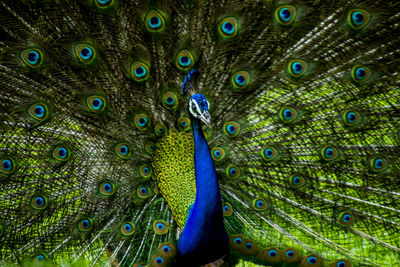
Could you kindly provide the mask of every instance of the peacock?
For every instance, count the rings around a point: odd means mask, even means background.
[[[175,0],[1,0],[0,6],[0,266],[276,266],[295,267],[400,266],[400,2],[393,0]]]

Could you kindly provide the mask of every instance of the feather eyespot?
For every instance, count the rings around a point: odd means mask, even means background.
[[[240,126],[237,122],[231,121],[227,122],[226,122],[223,127],[224,133],[227,136],[231,138],[235,137],[239,134],[240,130]]]
[[[369,160],[369,164],[368,164],[371,171],[375,173],[380,173],[385,171],[389,168],[389,164],[387,160],[383,157],[381,157],[377,156],[379,157],[374,157],[370,159]]]
[[[149,32],[154,33],[158,33],[164,31],[165,27],[165,20],[161,13],[155,10],[152,10],[148,12],[145,18],[145,22],[146,28]]]
[[[116,145],[114,149],[115,154],[120,158],[126,160],[130,158],[132,154],[132,151],[130,146],[126,143],[120,143]]]
[[[175,246],[173,243],[162,243],[164,244],[160,244],[159,249],[160,252],[163,256],[170,257],[174,255],[175,255],[176,251],[176,247]]]
[[[155,152],[156,148],[156,146],[154,142],[147,142],[145,145],[145,149],[146,153],[151,154],[153,154]]]
[[[248,72],[244,71],[240,71],[233,74],[231,80],[232,86],[236,89],[244,89],[249,85],[250,81],[250,75]]]
[[[106,197],[109,197],[115,194],[115,185],[112,181],[108,180],[106,180],[99,184],[99,190],[100,194]]]
[[[238,22],[236,18],[234,17],[228,17],[224,19],[218,24],[218,31],[219,35],[223,38],[232,38],[236,36],[237,36],[239,28]]]
[[[278,159],[279,155],[279,151],[274,147],[269,145],[262,149],[261,154],[264,160],[269,161],[273,161],[277,159]]]
[[[121,225],[120,230],[121,234],[125,236],[129,236],[135,233],[135,225],[131,222],[123,222]]]
[[[38,210],[38,211],[46,209],[48,205],[48,202],[46,196],[39,194],[37,194],[32,197],[30,202],[31,206],[34,210]]]
[[[137,129],[140,130],[146,130],[148,127],[150,123],[150,120],[148,115],[143,113],[139,113],[141,114],[136,114],[134,117],[134,123]]]
[[[90,111],[94,113],[102,113],[106,108],[106,101],[104,97],[98,95],[95,95],[87,97],[86,102],[86,104]]]
[[[301,188],[305,186],[306,182],[305,178],[301,175],[299,175],[295,174],[297,175],[293,175],[289,178],[289,182],[290,186],[296,189],[297,189]]]
[[[82,218],[78,223],[78,229],[83,232],[87,232],[91,230],[93,227],[93,222],[91,218],[85,217],[87,218]]]
[[[342,120],[346,126],[353,127],[360,125],[362,122],[363,117],[362,117],[360,113],[354,110],[348,110],[344,112],[342,116]]]
[[[15,159],[9,156],[4,156],[6,157],[0,158],[0,173],[5,174],[10,174],[14,172],[16,168],[16,164]]]
[[[228,217],[232,215],[233,213],[233,209],[231,204],[227,202],[225,202],[224,204],[223,202],[222,208],[223,212],[223,216]]]
[[[354,30],[360,30],[366,26],[370,20],[370,16],[369,12],[366,11],[361,9],[354,9],[349,12],[348,15],[347,21],[349,26]]]
[[[302,267],[306,267],[313,266],[318,267],[323,266],[323,260],[318,256],[311,254],[306,256],[305,256],[301,259],[300,266]]]
[[[295,263],[299,261],[300,261],[301,256],[300,252],[296,249],[292,248],[288,248],[282,251],[282,261],[286,263]]]
[[[166,135],[167,131],[167,129],[165,125],[161,124],[156,124],[154,127],[154,132],[157,137],[161,137],[165,135]]]
[[[224,149],[220,147],[214,147],[211,152],[212,157],[214,161],[220,161],[224,159],[226,154]]]
[[[295,19],[297,14],[296,9],[294,6],[289,5],[285,5],[276,9],[275,14],[275,18],[278,23],[283,26],[289,26],[293,23]]]
[[[178,68],[182,70],[186,71],[192,68],[195,62],[194,58],[190,51],[188,50],[182,50],[177,54],[176,58],[176,62],[175,63]]]
[[[329,267],[351,267],[352,265],[353,264],[349,261],[344,259],[340,259],[330,264]]]
[[[33,69],[39,68],[43,63],[44,62],[43,57],[44,59],[43,54],[41,50],[37,48],[28,48],[30,49],[25,49],[25,50],[21,52],[20,57],[23,63],[27,66]]]
[[[252,206],[254,210],[259,211],[263,211],[267,209],[268,209],[268,202],[264,199],[259,197],[252,200]]]
[[[75,54],[77,59],[83,64],[88,64],[93,63],[96,57],[96,52],[93,46],[92,46],[88,44],[79,44],[75,46]]]
[[[269,263],[277,263],[281,261],[280,254],[278,249],[274,247],[269,247],[271,248],[267,248],[262,251],[263,258]]]
[[[370,78],[372,73],[370,69],[368,67],[360,65],[357,65],[353,67],[351,71],[351,77],[354,82],[358,84],[361,84],[365,82]]]
[[[177,96],[174,92],[170,91],[166,91],[162,96],[162,105],[166,108],[170,110],[174,110],[179,107],[179,100]]]
[[[43,263],[47,261],[48,261],[48,257],[47,255],[43,253],[38,253],[40,254],[36,254],[33,258],[35,262],[39,263]]]
[[[150,76],[150,69],[148,65],[143,62],[137,61],[136,61],[131,64],[130,71],[131,77],[137,82],[142,82],[147,80]]]
[[[282,107],[280,110],[278,115],[280,119],[283,123],[293,123],[299,120],[300,116],[300,114],[295,108],[287,107]]]
[[[137,193],[138,197],[142,199],[146,199],[146,198],[150,197],[150,191],[148,187],[143,185],[137,188]]]
[[[270,249],[270,251],[269,249],[267,253],[268,257],[269,257],[273,258],[277,256],[278,254],[276,250],[274,249]]]
[[[113,0],[96,0],[94,1],[97,8],[101,9],[105,9],[113,5],[116,2]]]
[[[245,244],[244,245],[244,249],[243,253],[248,255],[255,254],[257,251],[257,247],[256,243],[250,240],[246,240]]]
[[[178,128],[182,131],[187,131],[191,129],[191,124],[189,118],[185,117],[182,117],[178,119]]]
[[[34,119],[38,120],[39,121],[43,121],[47,119],[49,115],[49,111],[46,104],[41,103],[36,103],[29,106],[28,110],[28,114]]]
[[[299,78],[303,76],[306,72],[308,68],[308,66],[306,62],[301,60],[293,60],[289,62],[288,67],[288,72],[291,76],[295,78]]]
[[[327,162],[331,162],[339,159],[340,158],[340,154],[339,150],[335,147],[331,145],[325,145],[320,151],[320,155],[321,159]]]
[[[349,212],[345,212],[347,211],[340,213],[337,220],[339,224],[347,226],[353,225],[355,223],[355,219],[354,215],[353,215]]]
[[[56,146],[53,150],[52,155],[54,159],[61,162],[65,162],[69,160],[71,155],[71,152],[68,146],[64,145],[58,145],[60,146]]]
[[[156,234],[161,235],[166,234],[168,231],[168,225],[165,221],[161,220],[158,220],[153,223],[153,228]]]
[[[243,236],[239,234],[235,235],[230,236],[229,241],[232,248],[238,251],[244,248],[244,246],[245,240]]]
[[[226,169],[226,174],[227,178],[231,179],[235,179],[239,177],[240,175],[240,168],[234,165],[229,165]]]
[[[142,177],[146,179],[150,178],[152,174],[152,169],[150,165],[146,164],[145,164],[140,167],[139,172]]]

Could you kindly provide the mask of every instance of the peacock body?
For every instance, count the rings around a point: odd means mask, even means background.
[[[230,0],[219,1],[47,0],[2,0],[0,8],[0,264],[31,266],[201,266],[209,263],[218,266],[400,266],[400,109],[399,74],[400,52],[400,3],[396,1],[368,0],[321,1],[317,0],[280,1]]]

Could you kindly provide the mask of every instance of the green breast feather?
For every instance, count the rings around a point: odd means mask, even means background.
[[[157,149],[153,158],[154,176],[158,183],[158,187],[161,193],[167,201],[170,208],[180,228],[184,228],[187,215],[190,205],[195,202],[196,192],[196,187],[194,165],[194,141],[192,133],[179,132],[175,129],[171,129],[168,135],[164,137],[157,142]]]

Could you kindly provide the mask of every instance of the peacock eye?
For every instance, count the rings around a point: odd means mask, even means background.
[[[273,258],[277,256],[277,254],[278,254],[276,249],[269,249],[267,252],[268,257],[269,257]]]
[[[385,171],[389,168],[389,164],[387,160],[383,157],[377,156],[379,157],[374,157],[370,159],[369,160],[369,166],[370,170],[374,173],[381,173]]]
[[[231,38],[235,37],[238,33],[238,23],[236,18],[234,17],[227,17],[220,22],[218,26],[218,31],[219,35],[223,38]]]
[[[368,67],[359,65],[357,65],[352,68],[351,75],[353,81],[358,84],[361,84],[365,82],[370,78],[372,73],[370,69]]]
[[[95,5],[96,3],[97,8],[101,9],[105,9],[113,5],[114,4],[114,0],[95,0]]]
[[[150,119],[148,115],[144,113],[140,113],[135,115],[133,120],[135,125],[138,130],[146,130],[150,124]]]
[[[156,234],[161,235],[166,234],[168,231],[168,224],[164,221],[162,220],[158,220],[153,223],[153,230],[154,230]]]
[[[226,201],[223,205],[223,216],[229,217],[230,216],[233,214],[233,209],[231,204],[227,202]]]
[[[71,153],[69,147],[62,145],[61,146],[57,146],[53,151],[52,155],[54,159],[64,162],[69,160]]]
[[[176,58],[176,62],[175,63],[178,68],[185,71],[191,69],[193,66],[195,62],[194,58],[190,51],[188,50],[182,50],[177,54]]]
[[[79,44],[75,46],[75,55],[78,60],[83,64],[88,64],[93,63],[96,57],[96,52],[93,46],[92,46],[88,44]]]
[[[120,230],[123,235],[128,236],[132,235],[135,231],[135,225],[131,222],[125,222],[121,224],[121,226]]]
[[[303,76],[306,72],[308,68],[308,66],[306,62],[301,60],[293,60],[289,62],[288,67],[288,71],[291,76],[295,78],[299,78]]]
[[[294,21],[296,17],[296,8],[290,5],[285,5],[276,9],[275,14],[275,18],[278,23],[283,26],[290,26]]]
[[[244,71],[238,71],[232,75],[231,82],[233,88],[238,89],[244,89],[249,85],[250,81],[250,75],[248,72]]]
[[[43,121],[47,119],[49,114],[49,113],[48,109],[46,105],[42,103],[38,103],[31,105],[28,109],[28,114],[33,118],[39,121]]]
[[[351,262],[347,260],[343,259],[340,259],[338,260],[331,265],[330,266],[342,267],[351,266],[352,266]]]
[[[264,159],[264,160],[269,161],[273,161],[277,159],[278,159],[279,155],[279,151],[274,147],[269,145],[262,149],[261,154]]]
[[[370,15],[369,12],[366,11],[361,9],[354,9],[348,13],[348,17],[347,22],[348,20],[348,25],[354,30],[359,30],[365,27],[368,23],[370,19]]]
[[[293,176],[289,177],[289,182],[290,186],[296,189],[302,188],[306,183],[306,182],[305,178],[301,175],[291,175]]]
[[[43,195],[36,195],[32,197],[31,202],[31,207],[35,210],[43,210],[47,208],[47,198]]]
[[[336,160],[339,159],[340,155],[339,151],[336,147],[329,145],[327,145],[320,150],[320,154],[321,158],[327,162],[331,162]]]
[[[78,229],[83,232],[85,232],[90,231],[93,227],[93,223],[91,218],[85,218],[81,219],[78,223]]]
[[[259,197],[252,200],[252,206],[254,210],[259,211],[263,211],[267,209],[268,209],[268,202],[264,199]]]
[[[33,69],[37,68],[41,66],[43,62],[43,54],[40,49],[34,48],[29,48],[31,49],[27,49],[21,52],[20,57],[23,63],[27,66]]]
[[[90,111],[94,113],[102,113],[104,110],[105,112],[106,105],[106,101],[104,97],[96,95],[92,95],[94,96],[89,96],[86,100],[86,104]]]
[[[148,65],[148,64],[139,61],[135,61],[131,64],[130,71],[131,69],[130,73],[131,77],[137,82],[143,82],[147,80],[150,76],[150,69]]]
[[[100,194],[106,197],[108,197],[114,195],[115,191],[115,187],[114,183],[108,180],[107,180],[100,183],[99,188],[99,190]]]
[[[154,33],[161,32],[165,29],[165,22],[164,18],[161,14],[161,13],[155,10],[150,10],[146,16],[145,21],[146,29],[150,32]]]
[[[3,157],[5,158],[0,158],[0,173],[6,174],[10,174],[14,172],[15,170],[15,165],[16,167],[15,160],[13,158],[9,157]]]
[[[355,220],[354,216],[349,212],[343,212],[339,214],[338,219],[338,223],[346,226],[350,226],[350,225],[354,224]]]
[[[131,147],[126,143],[120,143],[115,146],[114,151],[119,158],[126,160],[130,158],[132,153]]]
[[[150,192],[147,186],[139,186],[137,189],[137,194],[139,197],[140,198],[145,199],[149,197],[150,197]]]

